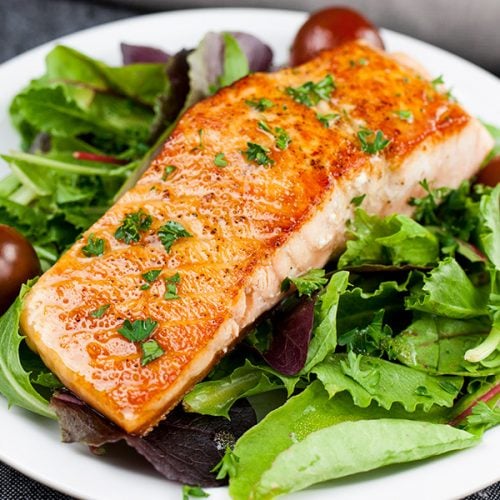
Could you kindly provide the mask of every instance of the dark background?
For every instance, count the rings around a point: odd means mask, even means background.
[[[0,31],[1,35],[0,52],[0,62],[7,60],[29,49],[55,38],[86,28],[107,22],[147,13],[152,11],[143,8],[119,6],[97,1],[69,0],[0,0]],[[0,462],[0,500],[61,500],[69,498],[29,479]],[[500,482],[498,484],[471,496],[466,500],[500,500]],[[496,50],[500,54],[500,47],[490,47],[490,50]]]

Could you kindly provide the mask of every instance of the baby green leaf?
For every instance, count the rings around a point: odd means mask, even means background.
[[[288,291],[291,282],[296,286],[299,296],[305,295],[310,296],[316,291],[320,289],[328,282],[328,278],[325,278],[325,269],[312,269],[303,275],[296,278],[286,278],[283,282],[281,286],[282,291]]]

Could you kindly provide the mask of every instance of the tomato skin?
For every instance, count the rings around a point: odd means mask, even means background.
[[[384,50],[383,41],[376,26],[355,10],[344,7],[334,7],[321,10],[312,14],[299,30],[294,40],[291,50],[290,66],[296,66],[304,63],[313,58],[322,50],[334,48],[346,42],[359,39],[363,39],[372,45]]]
[[[0,224],[0,315],[4,313],[16,298],[19,293],[22,284],[41,273],[40,263],[34,249],[27,239],[12,227]]]
[[[490,161],[486,166],[482,168],[477,177],[477,182],[493,187],[500,183],[500,156],[497,156]]]

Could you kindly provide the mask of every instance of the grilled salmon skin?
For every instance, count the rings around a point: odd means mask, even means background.
[[[490,136],[476,120],[411,68],[363,44],[354,42],[326,52],[303,66],[267,74],[252,74],[187,110],[163,148],[139,181],[48,270],[26,296],[21,327],[48,367],[75,393],[131,434],[145,434],[188,392],[238,339],[243,329],[281,299],[281,280],[321,266],[345,244],[345,223],[352,215],[352,198],[365,194],[363,208],[374,213],[409,212],[408,197],[422,194],[418,182],[427,179],[433,186],[455,186],[475,172],[492,145]]]

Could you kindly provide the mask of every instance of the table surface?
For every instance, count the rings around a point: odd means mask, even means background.
[[[0,62],[5,61],[29,49],[55,38],[86,28],[107,22],[145,13],[144,9],[105,4],[101,2],[77,0],[0,0],[0,30],[3,42],[0,46]],[[0,462],[0,500],[17,500],[21,499],[38,500],[62,500],[71,498],[26,477],[8,466]],[[467,498],[467,500],[500,500],[500,482]]]

